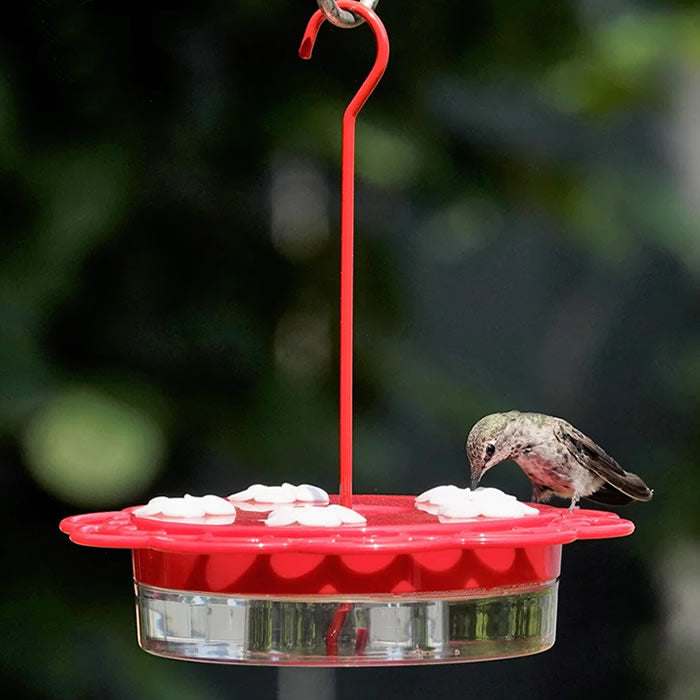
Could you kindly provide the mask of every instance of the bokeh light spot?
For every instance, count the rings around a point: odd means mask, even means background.
[[[69,389],[49,400],[36,412],[23,433],[23,442],[27,466],[34,479],[45,489],[65,501],[86,506],[119,505],[140,492],[154,479],[161,466],[165,449],[165,439],[162,429],[154,419],[143,411],[96,391],[87,389]]]
[[[297,262],[311,259],[321,251],[329,236],[328,199],[327,184],[318,169],[309,162],[301,161],[275,161],[270,189],[272,242],[277,250],[291,260]]]
[[[330,322],[329,315],[323,310],[308,311],[302,310],[292,310],[282,317],[275,331],[274,346],[275,367],[284,375],[305,382],[314,382],[324,377],[329,370],[331,353]]]

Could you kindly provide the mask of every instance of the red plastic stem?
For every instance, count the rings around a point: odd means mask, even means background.
[[[364,18],[375,34],[377,45],[377,55],[371,71],[345,110],[342,125],[341,227],[340,306],[340,504],[352,508],[353,392],[353,259],[354,237],[354,181],[355,125],[357,115],[385,72],[389,55],[389,42],[385,26],[373,11],[360,3],[347,0],[339,0],[338,5],[343,9],[352,11]],[[313,15],[308,24],[299,51],[301,57],[307,59],[311,57],[318,32],[326,17],[320,10]]]
[[[357,628],[356,637],[355,649],[356,653],[362,653],[365,651],[366,647],[368,641],[369,633],[368,629],[363,627]]]
[[[325,637],[326,647],[326,654],[329,656],[338,656],[338,638],[344,626],[348,614],[352,607],[352,604],[344,603],[339,605],[334,615]]]
[[[338,640],[346,621],[348,615],[352,608],[352,604],[346,603],[341,603],[335,611],[325,637],[326,649],[326,655],[331,656],[338,656]],[[356,631],[355,650],[358,654],[364,652],[367,644],[369,634],[367,628],[362,627],[358,627]]]

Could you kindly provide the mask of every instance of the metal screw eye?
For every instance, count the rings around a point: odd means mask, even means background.
[[[336,0],[317,0],[318,5],[328,21],[334,25],[343,28],[354,28],[362,24],[365,20],[349,11],[341,9],[337,4]],[[374,10],[379,0],[357,0],[363,5],[370,9]]]

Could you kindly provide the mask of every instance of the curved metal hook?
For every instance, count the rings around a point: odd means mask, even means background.
[[[355,124],[357,115],[385,72],[389,55],[389,42],[385,27],[374,11],[359,2],[348,0],[338,0],[338,6],[362,17],[373,30],[377,44],[377,55],[371,71],[345,110],[342,125],[341,221],[340,328],[340,504],[352,508],[352,439],[353,407],[352,391],[353,387],[353,249],[354,227],[354,176]],[[308,24],[298,54],[305,59],[310,59],[320,26],[326,18],[320,9],[313,15]]]
[[[349,111],[356,116],[371,94],[385,72],[389,56],[389,41],[385,27],[374,11],[357,2],[349,0],[338,0],[338,7],[350,10],[365,19],[374,32],[377,44],[377,56],[372,69],[346,110],[346,117]],[[323,11],[319,10],[310,18],[299,51],[299,57],[310,60],[320,27],[326,19]]]

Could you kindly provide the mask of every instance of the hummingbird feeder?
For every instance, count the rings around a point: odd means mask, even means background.
[[[377,1],[319,0],[320,9],[309,20],[299,53],[309,59],[319,30],[325,19],[348,27],[366,21],[376,37],[377,55],[371,71],[345,111],[342,128],[340,375],[340,495],[327,498],[314,487],[284,485],[266,490],[267,505],[255,505],[253,495],[263,493],[259,485],[231,498],[154,499],[148,506],[68,517],[59,526],[76,544],[132,550],[138,642],[145,651],[178,659],[249,664],[316,666],[351,666],[465,662],[527,655],[548,649],[554,642],[562,546],[578,539],[600,539],[629,535],[635,526],[612,513],[538,505],[534,514],[499,517],[442,518],[411,495],[352,495],[353,226],[355,119],[385,71],[389,54],[388,33],[372,8]],[[324,505],[288,505],[296,500]],[[322,523],[321,512],[332,516]]]

